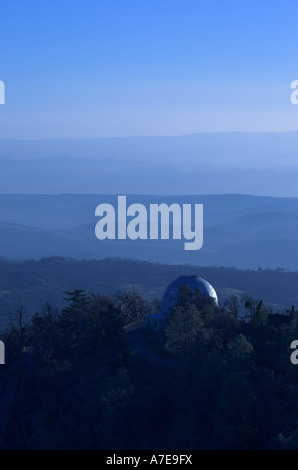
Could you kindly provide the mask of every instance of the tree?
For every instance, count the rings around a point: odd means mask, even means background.
[[[268,313],[262,301],[260,301],[257,306],[253,315],[249,326],[249,330],[252,344],[254,348],[256,360],[257,364],[267,364],[268,366],[272,363],[274,352],[274,345],[276,342],[277,337],[276,330],[269,323]]]
[[[197,310],[194,304],[188,304],[184,306],[176,307],[171,315],[169,323],[166,329],[166,336],[167,340],[166,345],[166,349],[175,354],[181,357],[190,359],[193,358],[195,350],[195,344],[198,338],[199,334],[203,332],[204,324],[202,317],[199,310]]]
[[[80,311],[86,307],[87,307],[88,303],[88,295],[85,290],[77,289],[72,290],[74,291],[66,291],[67,297],[64,297],[64,301],[65,299],[69,304],[69,305],[63,308],[62,312],[65,313],[75,313],[76,311]]]
[[[72,291],[66,291],[67,297],[63,298],[70,304],[62,309],[62,317],[66,324],[64,330],[72,333],[77,338],[80,334],[82,325],[83,325],[85,316],[88,311],[89,302],[90,302],[87,292],[83,290],[79,289],[75,289]]]
[[[238,296],[234,295],[231,295],[229,299],[227,300],[226,305],[226,310],[231,314],[237,319],[239,319],[240,313],[240,304]]]
[[[8,313],[10,328],[18,343],[22,354],[25,350],[26,333],[29,326],[32,320],[32,315],[28,320],[27,307],[27,303],[23,304],[18,304],[15,308],[15,312],[13,313],[9,311]]]
[[[202,310],[205,308],[209,307],[213,310],[217,308],[213,299],[201,294],[200,288],[195,288],[194,291],[188,286],[182,284],[179,288],[179,298],[176,306],[185,306],[189,304],[194,304],[198,310]]]
[[[242,297],[242,302],[247,312],[246,317],[247,320],[251,320],[256,312],[259,301],[255,299],[251,296],[249,294],[245,293]]]
[[[248,371],[253,363],[254,355],[254,349],[251,343],[247,339],[244,335],[240,334],[232,339],[228,344],[227,352],[226,356],[229,369],[235,371],[235,372]]]
[[[154,298],[151,302],[151,312],[153,313],[157,313],[161,311],[162,299],[158,298]]]
[[[257,306],[253,314],[251,321],[251,328],[254,330],[264,327],[269,324],[268,323],[268,313],[264,305],[262,299],[257,305]]]
[[[132,291],[127,292],[125,291],[121,291],[116,294],[116,300],[119,302],[122,313],[125,317],[132,321],[141,321],[144,317],[146,315],[151,313],[151,308],[148,302],[140,297],[136,292]]]
[[[225,312],[216,313],[208,319],[208,324],[211,328],[212,334],[212,340],[213,346],[221,350],[226,349],[231,336],[235,333],[238,323],[235,317],[229,313]]]
[[[216,448],[229,450],[234,449],[248,449],[252,447],[256,433],[255,413],[254,412],[256,398],[254,392],[252,384],[240,373],[232,373],[226,380],[217,398],[217,403],[216,407],[212,413],[212,416],[215,428]]]

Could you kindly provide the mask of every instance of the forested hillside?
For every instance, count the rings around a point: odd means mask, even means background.
[[[83,290],[68,292],[65,308],[61,311],[52,306],[36,314],[29,324],[24,324],[21,317],[0,335],[6,344],[7,366],[0,370],[0,409],[4,411],[1,423],[1,448],[6,449],[134,449],[163,450],[216,449],[297,449],[298,443],[297,421],[298,387],[296,368],[291,362],[291,342],[298,337],[298,313],[275,324],[261,301],[247,301],[245,305],[250,321],[243,321],[228,311],[194,300],[184,291],[165,328],[157,333],[141,324],[138,330],[124,331],[123,309],[112,299],[98,295],[89,296]]]

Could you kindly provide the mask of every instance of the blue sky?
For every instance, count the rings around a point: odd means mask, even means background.
[[[0,78],[6,84],[6,104],[0,107],[0,137],[24,139],[127,136],[134,135],[176,135],[209,131],[277,131],[298,130],[298,107],[290,103],[290,83],[298,78],[298,1],[253,0],[249,2],[238,1],[144,0],[65,0],[46,2],[34,0],[2,0],[1,5],[0,50]]]

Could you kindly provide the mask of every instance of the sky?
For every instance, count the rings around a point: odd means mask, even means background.
[[[2,0],[0,6],[0,79],[5,82],[6,104],[0,106],[0,138],[13,139],[78,138],[115,137],[142,135],[175,135],[219,131],[285,131],[298,130],[298,107],[290,103],[290,83],[298,78],[298,0],[205,1],[195,0],[52,0],[48,2],[37,0]]]

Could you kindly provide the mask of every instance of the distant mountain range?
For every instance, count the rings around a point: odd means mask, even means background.
[[[298,270],[298,198],[277,198],[237,195],[158,196],[138,195],[128,195],[128,204],[135,202],[141,203],[148,207],[149,203],[204,203],[204,244],[202,250],[190,252],[183,251],[183,240],[116,240],[100,241],[96,239],[94,231],[97,220],[94,214],[97,204],[108,202],[116,206],[116,196],[102,195],[20,195],[0,194],[0,256],[11,259],[36,259],[47,256],[63,256],[83,259],[117,257],[146,260],[165,263],[186,263],[204,266],[234,266],[238,268],[274,268],[281,267],[292,270]]]
[[[45,256],[62,256],[82,258],[124,257],[170,263],[186,263],[210,266],[235,266],[240,268],[277,267],[298,270],[298,182],[298,132],[284,133],[210,133],[173,137],[143,137],[25,141],[0,140],[0,256],[13,259],[39,258]],[[97,240],[94,233],[96,221],[94,214],[97,205],[104,202],[115,204],[118,193],[128,195],[128,203],[139,202],[146,206],[155,202],[204,204],[204,246],[198,252],[184,252],[182,240],[102,241]]]
[[[113,163],[113,159],[125,162],[129,161],[138,163],[147,162],[167,163],[184,162],[195,165],[199,162],[203,168],[218,167],[259,168],[265,169],[282,166],[297,165],[298,131],[277,133],[265,132],[241,132],[203,133],[170,137],[132,137],[85,139],[20,140],[0,139],[0,157],[18,159],[46,159],[56,157],[83,159],[98,159]]]
[[[174,137],[135,137],[119,138],[40,140],[32,141],[0,140],[0,189],[4,193],[45,194],[75,193],[96,194],[186,194],[211,194],[234,193],[289,197],[297,196],[298,167],[297,162],[298,132],[278,133],[232,133],[206,133]]]

